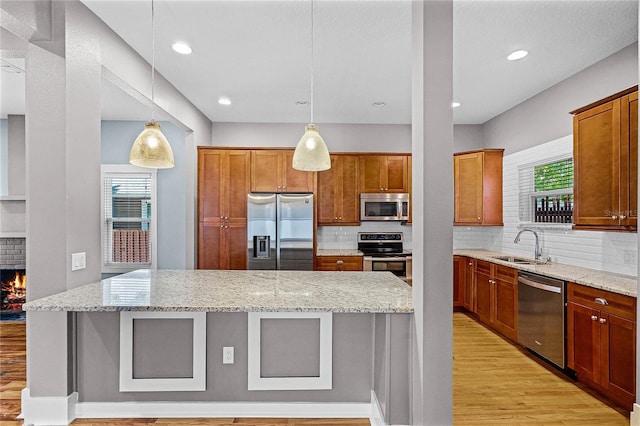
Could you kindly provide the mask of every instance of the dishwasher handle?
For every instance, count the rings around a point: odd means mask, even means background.
[[[519,278],[518,276],[518,282],[526,285],[532,287],[546,291],[557,293],[562,293],[562,288],[537,282],[520,276]]]

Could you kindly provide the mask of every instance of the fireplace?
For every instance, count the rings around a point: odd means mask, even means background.
[[[22,304],[25,303],[26,293],[26,273],[24,269],[2,269],[0,273],[1,292],[0,297],[0,320],[8,320],[19,321],[25,319],[25,314],[22,310]]]

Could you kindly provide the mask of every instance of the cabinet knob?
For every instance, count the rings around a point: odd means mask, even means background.
[[[381,191],[384,191],[384,188],[380,188]]]
[[[603,324],[605,324],[607,322],[605,318],[600,318],[599,322]]]
[[[468,266],[472,266],[473,265],[471,261],[469,264],[468,262]]]
[[[230,220],[228,219],[230,218],[225,216],[224,219],[226,220]]]
[[[620,215],[620,220],[624,220],[628,217],[626,215]]]
[[[611,218],[613,220],[617,220],[618,218],[618,216],[616,215],[612,215]]]
[[[224,216],[221,216],[220,219],[223,220],[224,220]]]
[[[339,220],[342,220],[342,217],[338,217]]]
[[[335,217],[334,220],[338,220],[338,217]]]
[[[227,225],[225,225],[224,228],[227,229],[230,227]]]
[[[344,264],[344,261],[342,260],[338,260],[337,259],[336,264],[340,265]]]
[[[595,321],[599,318],[595,315],[592,315],[591,318],[591,320]]]
[[[481,221],[481,217],[478,217],[477,220],[479,223]]]

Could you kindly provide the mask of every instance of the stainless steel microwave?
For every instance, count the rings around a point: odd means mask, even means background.
[[[409,218],[409,193],[360,193],[360,221],[407,221]]]

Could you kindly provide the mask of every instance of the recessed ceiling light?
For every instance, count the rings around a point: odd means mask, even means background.
[[[507,58],[509,61],[513,61],[521,59],[528,55],[528,52],[524,50],[517,50],[508,55]]]
[[[181,54],[190,54],[192,53],[192,49],[187,43],[181,42],[174,42],[172,45],[173,50]]]
[[[218,99],[218,103],[222,105],[230,105],[231,103],[230,99],[226,97],[222,97]]]
[[[460,104],[462,103],[457,102],[452,102],[452,108],[456,108],[462,105]]]
[[[301,106],[305,106],[309,105],[309,101],[296,101],[296,105]]]
[[[376,101],[378,102],[374,102],[371,104],[375,107],[382,107],[386,106],[386,102],[382,101]]]

